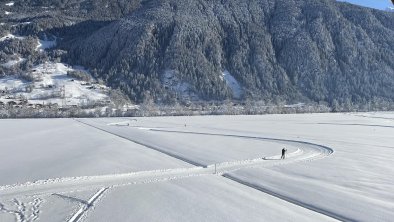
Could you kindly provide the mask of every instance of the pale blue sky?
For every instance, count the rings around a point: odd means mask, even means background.
[[[393,6],[391,2],[391,0],[338,0],[341,1],[345,1],[350,3],[364,6],[374,8],[381,9],[385,9],[388,7]]]

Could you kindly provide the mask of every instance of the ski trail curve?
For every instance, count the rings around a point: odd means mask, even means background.
[[[302,161],[310,161],[319,159],[330,155],[335,152],[333,149],[326,146],[321,145],[304,141],[293,140],[273,138],[263,137],[249,136],[229,134],[209,133],[196,132],[184,131],[164,130],[160,129],[149,129],[152,131],[175,133],[193,134],[204,135],[220,136],[241,138],[248,139],[258,139],[262,140],[279,142],[284,143],[291,145],[295,145],[302,146],[302,150],[300,149],[293,153],[297,158],[291,159],[287,159],[284,161],[278,161],[272,165],[279,165],[292,163]],[[260,186],[255,185],[247,181],[242,180],[229,174],[230,172],[249,167],[251,166],[236,166],[232,169],[228,168],[230,167],[225,168],[225,172],[221,172],[221,176],[225,178],[257,190],[285,201],[301,207],[340,221],[353,221],[353,220],[342,215],[319,208],[305,202],[299,201],[290,197],[285,196]],[[266,166],[267,164],[262,163],[258,163],[257,166]],[[296,155],[301,152],[304,155]],[[269,157],[266,157],[265,160],[269,159]],[[219,164],[219,170],[221,165]]]
[[[235,138],[248,139],[268,141],[272,142],[276,142],[282,144],[295,145],[293,146],[301,147],[305,150],[307,150],[309,154],[315,154],[311,156],[310,155],[305,158],[301,159],[297,159],[298,161],[303,160],[313,160],[326,157],[334,153],[334,151],[332,148],[322,145],[305,141],[276,138],[265,137],[255,136],[239,135],[233,134],[211,133],[202,132],[186,131],[169,130],[150,128],[149,131],[158,132],[172,133],[187,134],[201,135],[214,136],[231,137]]]
[[[74,189],[86,186],[96,188],[106,186],[106,187],[126,185],[140,183],[148,183],[172,179],[170,180],[188,177],[212,174],[223,174],[245,168],[258,167],[266,167],[270,166],[288,164],[301,161],[311,161],[326,157],[334,153],[331,148],[321,145],[308,142],[283,139],[227,134],[217,134],[197,132],[158,130],[150,130],[172,133],[181,133],[233,137],[248,139],[258,139],[276,142],[282,144],[295,145],[301,148],[292,154],[285,160],[277,160],[271,157],[259,158],[248,160],[242,160],[230,162],[219,163],[206,166],[199,166],[187,168],[167,169],[148,171],[142,171],[133,173],[117,174],[63,178],[50,179],[11,185],[0,186],[0,195],[3,197],[17,195],[46,194],[50,194],[67,190]]]
[[[76,120],[77,122],[121,138],[157,151],[188,163],[194,165],[194,167],[173,169],[165,169],[150,171],[142,171],[133,173],[117,174],[113,174],[98,176],[92,176],[61,178],[42,180],[20,184],[0,186],[0,196],[3,198],[14,198],[15,196],[38,195],[49,195],[60,192],[65,192],[78,189],[100,189],[88,202],[88,204],[81,207],[71,218],[68,222],[75,222],[79,221],[85,212],[89,210],[95,201],[104,194],[106,190],[122,186],[137,184],[155,183],[164,181],[177,180],[185,178],[216,174],[253,188],[257,188],[231,177],[227,173],[246,168],[259,167],[266,167],[278,165],[289,164],[302,161],[312,161],[326,157],[334,153],[334,150],[326,146],[304,141],[254,136],[199,132],[169,130],[149,128],[143,130],[148,130],[154,132],[203,135],[213,136],[230,137],[245,139],[262,140],[300,147],[296,152],[290,153],[289,158],[282,160],[275,159],[278,157],[268,157],[219,163],[203,166],[192,160],[181,157],[155,146],[155,147],[134,140],[99,127]],[[329,212],[320,212],[320,210],[295,201],[291,199],[259,188],[259,190],[286,201],[328,216]],[[339,216],[331,215],[332,218],[339,219],[346,221],[346,218],[339,218]],[[5,211],[4,207],[0,204],[0,210]]]

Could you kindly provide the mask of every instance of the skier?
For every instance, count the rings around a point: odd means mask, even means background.
[[[285,155],[287,151],[287,149],[283,148],[282,151],[281,159],[285,159]]]

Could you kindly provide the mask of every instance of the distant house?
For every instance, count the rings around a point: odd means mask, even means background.
[[[24,105],[28,104],[28,101],[26,100],[20,100],[18,104],[19,105]]]
[[[57,108],[58,106],[58,104],[56,103],[52,103],[47,106],[50,108]]]
[[[7,102],[7,105],[10,106],[16,106],[17,104],[18,103],[14,101],[11,101]]]
[[[69,109],[65,107],[61,107],[60,106],[59,111],[64,112],[68,110]]]
[[[35,108],[38,109],[43,108],[43,105],[41,104],[35,104]]]

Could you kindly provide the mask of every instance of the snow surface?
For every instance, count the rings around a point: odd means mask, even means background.
[[[31,22],[21,22],[23,23],[19,23],[12,25],[11,26],[11,27],[15,27],[21,25],[27,25],[33,23]]]
[[[7,34],[7,35],[1,38],[0,37],[0,41],[4,41],[8,39],[18,39],[22,40],[26,38],[21,36],[16,36],[12,34]]]
[[[18,60],[11,60],[5,63],[1,64],[1,66],[8,68],[12,67],[13,66],[26,60],[27,59],[21,58],[16,59]]]
[[[238,98],[237,99],[241,98],[243,91],[241,86],[235,78],[227,71],[227,70],[223,72],[221,78],[226,81],[226,83],[228,86],[232,91],[234,98]]]
[[[7,76],[9,77],[0,78],[0,90],[10,89],[15,88],[17,89],[22,88],[27,86],[25,81],[24,81],[13,76]]]
[[[297,108],[305,106],[305,103],[298,103],[296,104],[284,105],[284,107],[289,108]]]
[[[71,119],[40,120],[2,120],[0,125],[1,145],[2,155],[0,155],[0,185],[13,184],[52,178],[82,176],[125,173],[150,170],[188,167],[189,165],[170,157],[165,156],[150,150],[146,150],[141,146],[124,139],[90,128]]]
[[[170,70],[166,70],[168,71],[165,71],[162,77],[162,80],[164,87],[170,89],[176,93],[178,97],[182,98],[184,100],[198,100],[198,95],[191,90],[191,88],[190,84],[184,81],[179,80],[179,79],[176,74],[176,71]]]
[[[43,202],[39,208],[44,209],[40,216],[40,220],[43,221],[60,222],[69,221],[70,217],[73,213],[78,211],[81,207],[85,206],[89,198],[97,192],[96,190],[90,190],[86,191],[76,191],[59,193],[55,193],[45,198],[43,198]]]
[[[0,120],[0,133],[2,141],[0,152],[0,221],[14,221],[18,219],[18,206],[26,206],[25,217],[43,221],[67,220],[72,221],[331,221],[391,221],[394,215],[394,164],[392,160],[394,153],[394,113],[381,113],[315,114],[250,116],[208,116],[186,117],[134,118],[16,120]],[[285,146],[290,150],[285,160],[278,160],[280,149]]]
[[[37,50],[43,51],[43,50],[52,48],[56,46],[57,42],[56,40],[40,40],[42,39],[38,40],[38,43],[36,49]]]
[[[94,212],[87,215],[88,221],[181,221],[292,221],[335,221],[329,218],[293,205],[284,201],[277,199],[256,190],[222,178],[218,176],[202,176],[195,178],[188,178],[181,180],[177,180],[160,183],[140,184],[132,186],[121,187],[107,194],[101,201]],[[107,213],[107,206],[112,206],[114,212],[110,214]],[[130,207],[130,201],[137,203]]]
[[[14,4],[14,2],[10,2],[5,4],[7,6],[13,6]]]
[[[86,205],[89,198],[97,192],[96,190],[89,190],[85,191],[74,191],[58,193],[55,192],[50,195],[44,197],[40,195],[31,197],[18,197],[11,200],[1,202],[3,209],[11,210],[15,213],[0,213],[0,221],[15,221],[15,218],[18,218],[18,221],[35,221],[37,220],[42,221],[61,222],[68,221],[71,217],[70,215]]]

